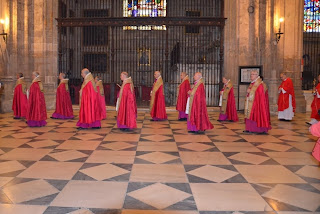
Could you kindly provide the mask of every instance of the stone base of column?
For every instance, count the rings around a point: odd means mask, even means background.
[[[306,113],[306,100],[304,95],[303,94],[303,90],[297,90],[295,89],[296,106],[296,113]]]

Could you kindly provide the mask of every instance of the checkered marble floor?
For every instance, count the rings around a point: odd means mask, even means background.
[[[58,214],[62,213],[83,214],[208,214],[247,213],[268,214],[274,213],[287,214],[320,213],[320,171],[319,164],[310,154],[317,139],[308,134],[308,128],[305,123],[310,115],[298,114],[291,123],[278,121],[276,117],[272,118],[272,129],[268,135],[260,135],[244,134],[243,115],[239,123],[217,123],[217,112],[210,112],[210,117],[215,128],[202,134],[187,133],[186,122],[177,121],[177,112],[168,112],[169,120],[161,122],[151,122],[148,113],[140,112],[138,116],[138,129],[130,132],[123,132],[116,128],[115,112],[108,111],[108,119],[102,122],[102,130],[75,130],[76,119],[65,121],[48,119],[48,126],[40,128],[28,128],[24,120],[14,120],[11,114],[0,114],[0,214]]]

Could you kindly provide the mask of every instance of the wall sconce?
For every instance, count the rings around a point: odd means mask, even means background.
[[[279,29],[277,33],[275,34],[276,36],[276,42],[278,43],[280,40],[282,34],[285,34],[281,32],[281,24],[284,20],[284,18],[280,18],[279,21],[280,22],[279,25]]]
[[[3,27],[3,31],[4,32],[0,33],[0,36],[3,36],[3,40],[6,42],[7,41],[7,37],[8,35],[9,34],[5,33],[4,27]],[[0,19],[0,24],[2,24],[4,26],[6,23],[6,21],[4,19]]]

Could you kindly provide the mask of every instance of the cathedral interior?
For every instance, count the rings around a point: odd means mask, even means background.
[[[0,0],[0,213],[7,214],[191,214],[295,214],[320,213],[320,164],[311,154],[318,138],[310,134],[309,127],[304,123],[310,120],[311,104],[320,69],[320,0]],[[188,133],[186,121],[177,121],[176,103],[181,72],[187,72],[193,84],[192,78],[197,71],[202,73],[209,116],[214,128],[202,134]],[[16,74],[22,72],[28,88],[31,84],[33,71],[40,73],[49,118],[46,127],[29,127],[24,120],[14,120],[12,108]],[[272,130],[266,135],[244,134],[244,109],[251,70],[258,70],[268,88]],[[82,81],[81,72],[82,68],[88,68],[94,77],[99,76],[103,83],[107,119],[101,122],[101,129],[76,130],[75,126],[79,113],[79,100]],[[115,106],[121,83],[120,75],[127,71],[134,81],[134,91],[138,108],[136,129],[123,133],[117,127]],[[291,122],[278,120],[278,88],[281,83],[280,73],[284,73],[293,80],[296,103],[295,117]],[[50,118],[55,108],[59,73],[64,73],[69,80],[69,88],[75,119],[55,120]],[[149,113],[150,95],[154,82],[154,71],[160,71],[163,79],[165,100],[168,121],[152,122]],[[219,122],[219,93],[223,86],[222,77],[232,80],[239,122]]]

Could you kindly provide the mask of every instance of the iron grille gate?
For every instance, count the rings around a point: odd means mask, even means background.
[[[223,69],[223,29],[224,25],[223,10],[223,0],[200,1],[188,0],[59,0],[59,16],[58,20],[59,43],[59,72],[65,72],[70,80],[70,90],[73,103],[78,103],[80,86],[82,82],[80,72],[82,68],[87,67],[96,76],[100,76],[104,83],[106,104],[113,105],[116,100],[116,96],[119,89],[116,85],[121,83],[120,76],[121,71],[127,71],[133,78],[138,106],[147,106],[150,98],[149,94],[154,81],[153,72],[157,70],[161,70],[165,85],[166,105],[175,105],[177,88],[180,81],[180,72],[186,71],[192,79],[194,73],[198,71],[202,72],[205,79],[207,103],[210,106],[217,106],[219,97],[219,86]]]

